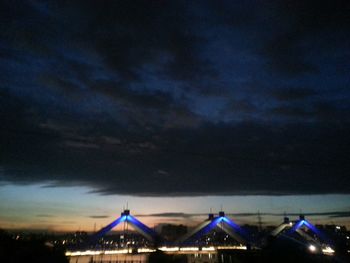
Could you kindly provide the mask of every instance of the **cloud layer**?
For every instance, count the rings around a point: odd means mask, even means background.
[[[155,196],[182,196],[205,195],[350,193],[349,164],[350,149],[349,68],[349,1],[306,1],[299,3],[292,1],[247,2],[243,3],[196,1],[190,4],[185,1],[77,1],[44,2],[2,1],[0,11],[0,65],[1,69],[0,104],[0,178],[2,182],[23,183],[47,182],[51,186],[83,184],[92,187],[99,194],[123,194]]]

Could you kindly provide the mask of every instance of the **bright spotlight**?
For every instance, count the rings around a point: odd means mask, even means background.
[[[313,253],[316,252],[317,249],[316,246],[315,246],[311,244],[308,246],[309,251]]]

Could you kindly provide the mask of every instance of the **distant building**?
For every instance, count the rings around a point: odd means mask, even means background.
[[[183,225],[179,225],[165,224],[167,225],[163,225],[161,229],[161,236],[165,239],[169,241],[174,241],[178,239],[182,236],[187,233],[187,227]]]

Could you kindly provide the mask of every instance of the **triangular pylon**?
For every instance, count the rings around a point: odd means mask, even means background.
[[[219,216],[215,217],[210,213],[208,219],[202,223],[193,230],[185,235],[177,241],[178,244],[182,244],[186,243],[189,239],[197,239],[201,237],[209,232],[216,227],[220,228],[226,233],[241,244],[248,244],[247,240],[246,235],[239,225],[235,223],[230,219],[226,217],[224,211],[219,212]]]
[[[306,220],[304,215],[300,215],[299,219],[297,221],[291,222],[288,217],[284,217],[284,222],[281,224],[271,232],[271,236],[276,237],[282,234],[286,234],[290,236],[291,234],[296,233],[300,236],[307,241],[311,241],[316,244],[320,246],[319,241],[318,241],[313,237],[301,229],[304,227],[312,231],[320,240],[325,241],[330,244],[330,242],[326,236],[307,220]],[[288,229],[290,230],[286,231],[284,231]]]
[[[316,243],[319,243],[312,237],[301,229],[303,227],[305,227],[313,232],[320,240],[324,241],[329,242],[328,238],[311,223],[307,220],[305,218],[303,215],[300,215],[300,217],[298,221],[296,221],[292,228],[291,228],[289,232],[291,233],[295,232],[299,234],[301,236],[308,241],[312,241]]]
[[[156,232],[151,229],[138,220],[130,214],[130,210],[123,210],[125,211],[121,213],[121,216],[114,221],[97,232],[95,233],[93,237],[95,240],[100,238],[116,227],[122,222],[126,222],[131,225],[142,235],[147,239],[150,241],[155,241],[157,236]]]

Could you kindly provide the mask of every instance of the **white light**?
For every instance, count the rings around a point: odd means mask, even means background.
[[[218,246],[217,249],[228,249],[237,250],[235,249],[241,250],[245,250],[248,248],[245,246],[239,245],[241,246]]]
[[[330,247],[328,246],[323,249],[322,250],[323,253],[329,255],[333,255],[335,251]]]
[[[289,222],[289,226],[292,226],[294,224],[291,222]]]
[[[311,244],[312,245],[309,245],[308,249],[312,252],[316,252],[316,250],[317,250],[315,246]]]
[[[158,249],[162,251],[167,252],[178,251],[179,249],[179,247],[167,247],[163,246],[165,247],[159,247]]]
[[[154,252],[157,250],[146,248],[140,248],[136,251],[139,253],[145,253]]]
[[[200,249],[197,247],[183,247],[179,249],[181,250],[179,251],[197,251]]]
[[[98,255],[102,253],[101,251],[94,251],[89,250],[85,251],[81,251],[71,252],[68,251],[64,254],[67,256],[77,256],[92,255]]]
[[[95,255],[112,254],[125,254],[132,253],[132,249],[123,249],[119,250],[111,250],[101,251],[99,250],[95,251],[91,250],[81,251],[73,251],[75,252],[68,251],[64,254],[67,256],[73,257],[76,256],[90,256]]]
[[[215,251],[215,247],[202,247],[202,251]]]

